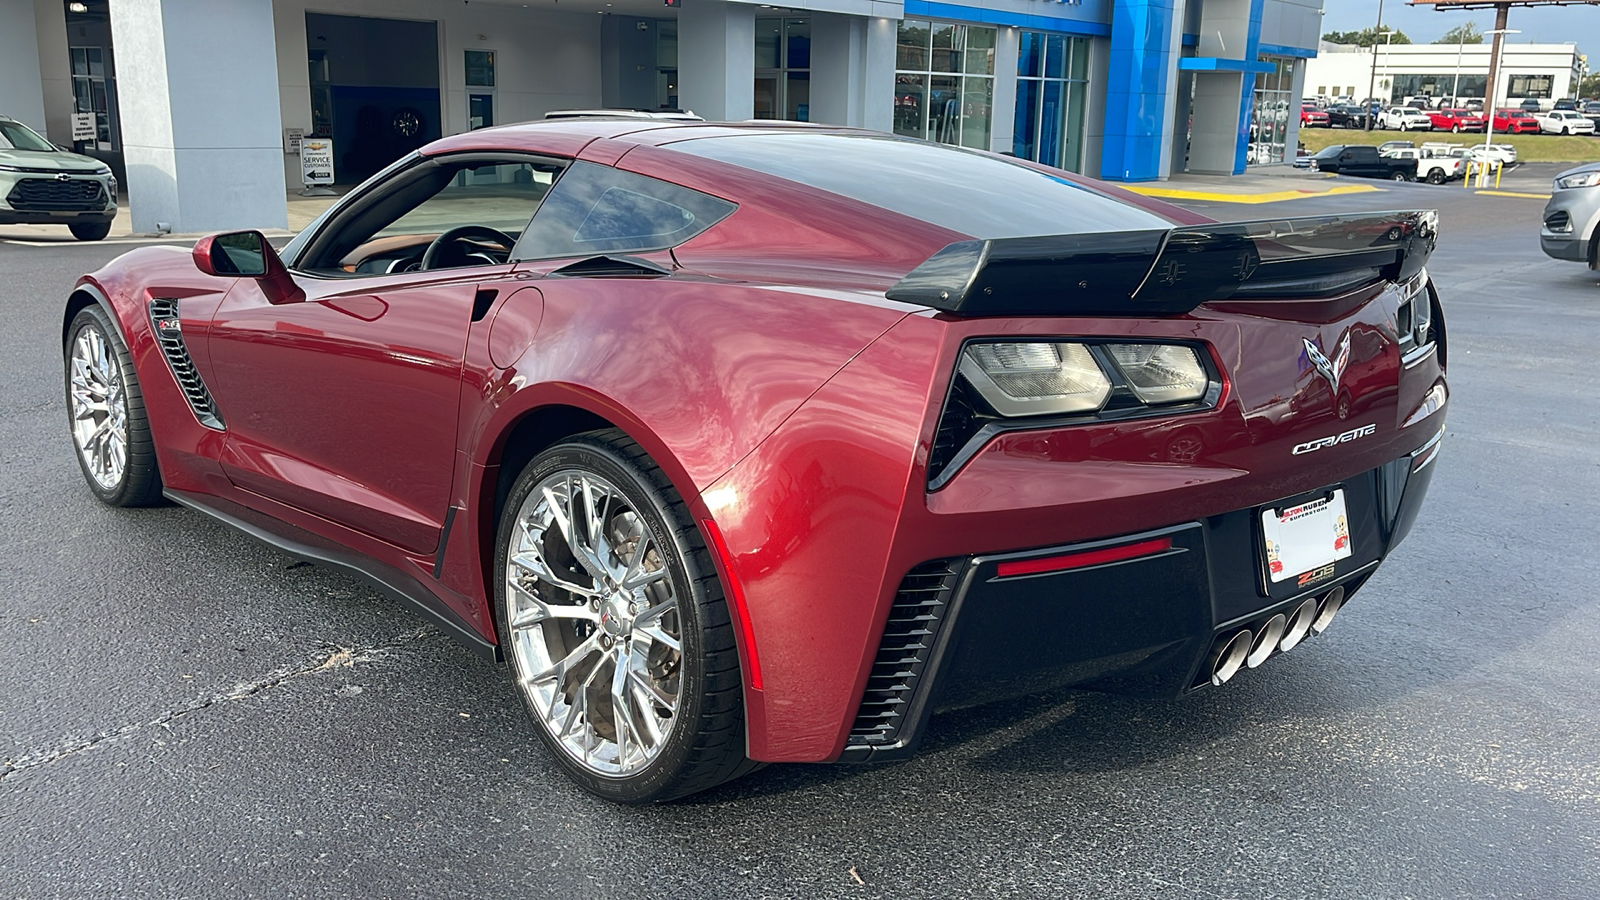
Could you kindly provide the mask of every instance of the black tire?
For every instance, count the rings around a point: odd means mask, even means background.
[[[522,504],[544,478],[558,471],[576,469],[594,473],[615,485],[648,528],[659,549],[671,549],[663,558],[678,599],[678,625],[682,644],[678,707],[672,727],[654,759],[629,776],[605,776],[585,768],[567,752],[550,732],[528,692],[522,689],[517,653],[508,646],[507,659],[512,681],[542,743],[572,779],[591,794],[617,803],[640,804],[667,801],[708,789],[748,773],[760,765],[746,758],[743,682],[734,629],[717,571],[689,510],[658,465],[621,430],[609,429],[577,435],[544,451],[528,463],[512,487],[497,529],[494,596],[497,625],[504,643],[511,635],[506,579],[509,550]]]
[[[100,241],[107,237],[111,229],[111,222],[86,222],[82,223],[72,223],[68,225],[70,231],[75,238],[81,241]]]
[[[1414,180],[1406,173],[1397,171],[1392,174],[1391,180],[1398,182],[1408,182]]]
[[[1460,124],[1453,124],[1451,129],[1452,133],[1458,133],[1462,130]]]
[[[1434,185],[1440,185],[1444,183],[1446,179],[1445,174],[1441,169],[1435,169],[1429,173],[1426,179],[1427,183]]]
[[[104,308],[96,302],[80,311],[70,325],[64,347],[64,383],[67,399],[69,434],[73,441],[74,453],[89,489],[102,502],[113,507],[143,507],[163,504],[162,483],[150,428],[137,375],[129,353]],[[71,430],[73,419],[72,378],[73,374],[72,351],[81,334],[92,328],[111,351],[110,357],[117,370],[125,406],[126,461],[120,480],[108,487],[102,486],[92,474]]]

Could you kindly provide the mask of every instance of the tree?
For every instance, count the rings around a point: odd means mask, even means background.
[[[1600,74],[1592,74],[1584,77],[1579,84],[1578,96],[1591,98],[1600,96]]]
[[[1473,20],[1448,30],[1442,37],[1433,43],[1437,44],[1482,44],[1484,40],[1484,35]]]
[[[1360,31],[1338,32],[1330,32],[1323,35],[1322,40],[1337,44],[1352,45],[1363,47],[1370,47],[1374,42],[1385,43],[1384,32],[1392,33],[1392,37],[1388,39],[1388,43],[1395,44],[1412,44],[1411,40],[1401,31],[1386,28],[1381,32],[1374,28],[1369,27]]]

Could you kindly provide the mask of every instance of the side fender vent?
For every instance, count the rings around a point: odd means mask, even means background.
[[[846,746],[880,746],[893,744],[899,739],[945,618],[960,571],[960,560],[940,560],[916,566],[904,578],[894,600],[875,659],[869,674],[862,701],[850,732]]]
[[[179,313],[179,301],[174,299],[153,299],[148,306],[154,337],[193,413],[202,425],[219,431],[225,430],[225,426],[211,394],[197,371],[183,338]]]

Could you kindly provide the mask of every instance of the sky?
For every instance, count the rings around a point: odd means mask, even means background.
[[[1591,58],[1591,71],[1600,67],[1600,4],[1562,7],[1511,8],[1508,27],[1521,30],[1522,34],[1510,36],[1511,40],[1518,43],[1554,43],[1575,42],[1581,52]],[[1493,29],[1495,16],[1494,10],[1439,11],[1427,6],[1409,6],[1402,0],[1383,0],[1384,23],[1404,32],[1415,43],[1431,43],[1451,28],[1468,21],[1476,22],[1480,30]],[[1378,0],[1324,0],[1323,32],[1360,30],[1377,24]]]

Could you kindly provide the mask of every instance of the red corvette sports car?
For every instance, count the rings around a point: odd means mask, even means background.
[[[502,660],[548,751],[589,791],[624,803],[667,799],[716,785],[764,761],[875,761],[913,753],[933,711],[1068,684],[1170,697],[1220,684],[1319,633],[1411,528],[1431,479],[1445,420],[1445,320],[1424,266],[1437,238],[1432,212],[1387,212],[1227,224],[1026,161],[861,131],[775,123],[734,125],[593,119],[483,129],[431,143],[355,189],[278,252],[254,231],[210,236],[190,250],[139,248],[80,280],[64,307],[63,336],[72,439],[90,490],[109,505],[180,502],[301,557],[355,571],[483,654]]]

